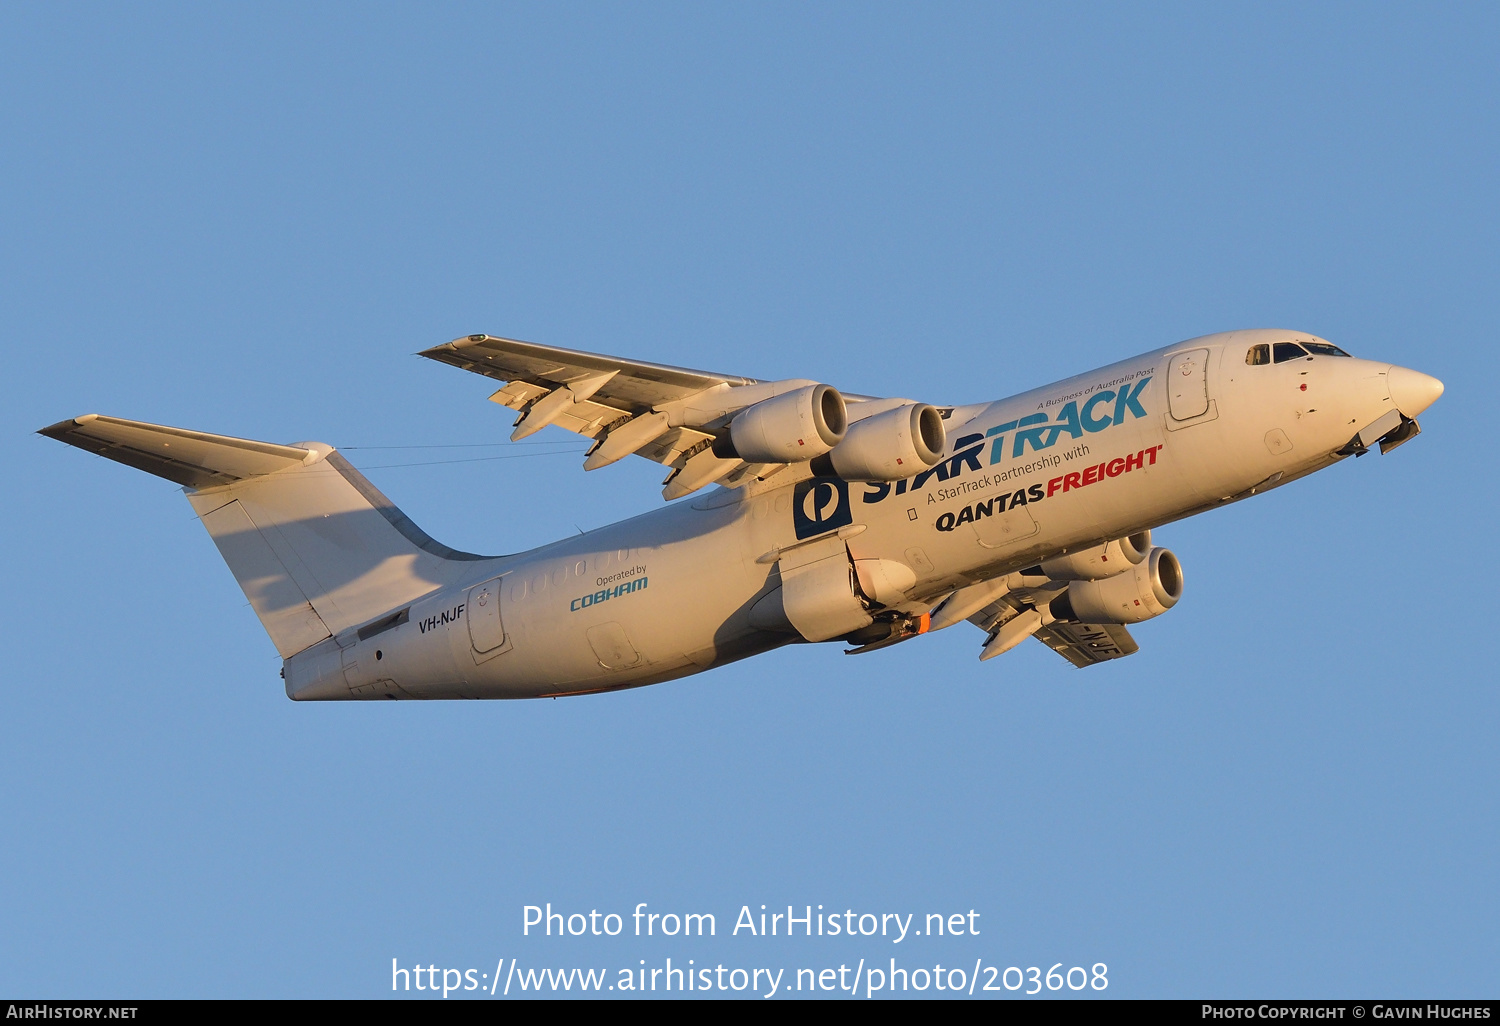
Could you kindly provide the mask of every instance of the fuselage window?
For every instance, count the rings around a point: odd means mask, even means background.
[[[1246,357],[1246,363],[1250,365],[1265,365],[1271,363],[1269,346],[1265,344],[1258,344],[1251,347],[1248,351]]]
[[[1310,342],[1304,344],[1305,348],[1313,355],[1317,355],[1349,358],[1350,355],[1338,347],[1327,343],[1320,343]]]
[[[1274,345],[1274,362],[1279,364],[1285,362],[1306,357],[1308,353],[1303,347],[1295,343],[1285,342],[1279,342]]]

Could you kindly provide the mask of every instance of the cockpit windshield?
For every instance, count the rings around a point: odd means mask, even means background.
[[[1246,353],[1246,363],[1253,366],[1287,362],[1312,356],[1325,356],[1349,358],[1350,355],[1338,347],[1325,342],[1305,342],[1300,344],[1291,342],[1277,342],[1274,346],[1262,343],[1251,346]]]
[[[1338,347],[1328,343],[1316,342],[1308,342],[1303,344],[1311,354],[1316,355],[1350,358],[1349,354]]]

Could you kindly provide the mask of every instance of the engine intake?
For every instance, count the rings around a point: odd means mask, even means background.
[[[1040,564],[1040,571],[1052,580],[1095,581],[1121,574],[1146,560],[1152,550],[1151,532],[1147,530],[1127,537],[1088,549],[1047,560]]]
[[[905,479],[940,462],[946,443],[945,426],[937,409],[931,405],[915,403],[901,406],[855,421],[849,428],[847,435],[828,455],[826,467],[815,468],[821,473],[829,472],[849,481],[895,481]]]
[[[814,383],[754,404],[738,413],[729,424],[729,432],[715,443],[714,452],[722,458],[736,457],[751,463],[787,463],[804,462],[828,453],[845,438],[848,428],[845,400],[835,388]]]
[[[1133,624],[1159,615],[1177,604],[1183,592],[1183,578],[1181,566],[1175,554],[1164,548],[1154,546],[1144,560],[1129,567],[1129,571],[1094,581],[1072,581],[1065,592],[1050,603],[1050,611],[1056,619],[1092,623]]]

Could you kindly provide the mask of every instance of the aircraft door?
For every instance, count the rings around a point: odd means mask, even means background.
[[[616,622],[608,622],[590,627],[586,632],[586,637],[601,666],[608,670],[621,670],[637,666],[641,661],[641,657],[629,640],[622,626]]]
[[[509,640],[506,635],[501,614],[501,578],[496,578],[475,586],[469,590],[466,606],[466,617],[471,644],[476,662],[482,662],[509,649]]]
[[[339,652],[341,668],[347,685],[352,692],[359,693],[361,687],[364,683],[360,677],[357,647],[357,637],[347,637]]]
[[[1183,421],[1201,417],[1207,413],[1210,405],[1207,376],[1208,349],[1194,349],[1175,354],[1171,357],[1168,368],[1169,411],[1172,420]]]

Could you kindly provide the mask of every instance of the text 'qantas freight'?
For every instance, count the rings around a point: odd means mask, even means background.
[[[1080,668],[1138,651],[1127,627],[1169,611],[1183,594],[1183,570],[1172,552],[1152,544],[1152,528],[1286,483],[1377,446],[1385,454],[1419,433],[1416,418],[1442,394],[1441,381],[1410,369],[1354,357],[1316,336],[1255,329],[1204,336],[999,401],[956,407],[848,395],[811,380],[758,381],[475,334],[420,354],[506,383],[490,399],[518,411],[513,441],[554,425],[594,440],[583,467],[591,471],[633,454],[670,466],[662,509],[523,553],[491,557],[452,550],[425,534],[334,449],[322,443],[272,444],[92,415],[55,424],[40,433],[181,484],[281,655],[287,695],[296,700],[556,697],[635,687],[689,675],[793,642],[840,641],[863,654],[967,621],[982,631],[981,660],[1035,637]]]

